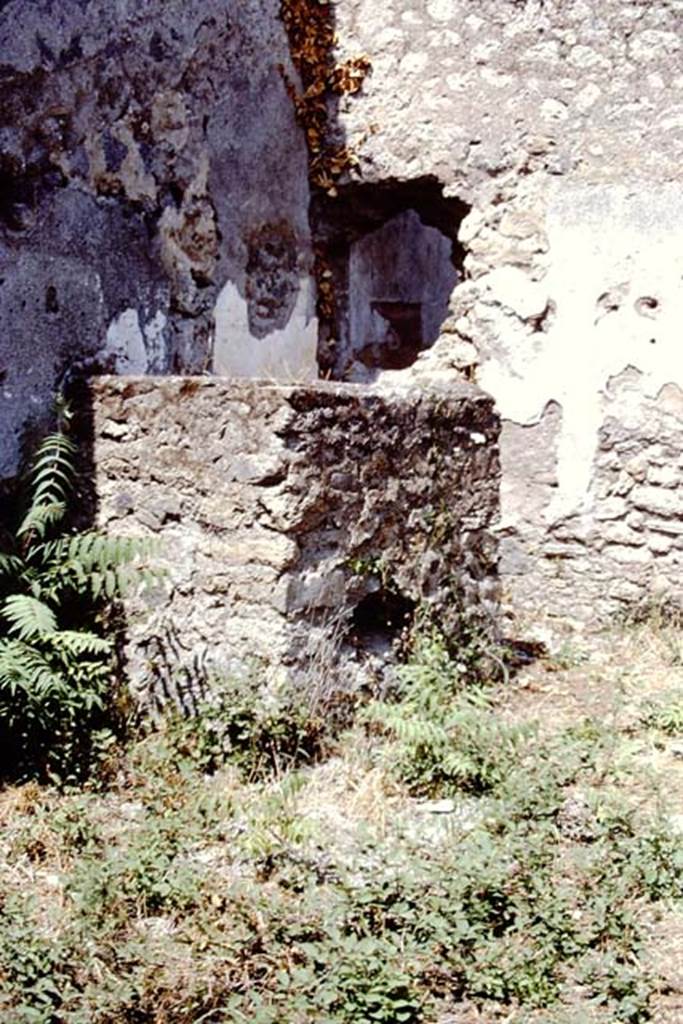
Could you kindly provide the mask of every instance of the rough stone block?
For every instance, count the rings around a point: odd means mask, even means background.
[[[676,464],[668,463],[664,465],[653,465],[649,468],[647,480],[649,484],[667,488],[674,488],[679,486],[681,482],[681,472]]]
[[[177,677],[193,678],[188,692],[198,694],[212,672],[224,673],[256,663],[267,674],[304,674],[324,651],[357,678],[392,659],[393,643],[418,608],[425,605],[452,636],[463,612],[488,627],[497,602],[497,548],[492,534],[499,503],[498,421],[490,398],[466,382],[421,392],[381,392],[351,384],[283,385],[202,378],[97,378],[88,383],[93,479],[99,525],[109,531],[156,536],[159,562],[169,573],[164,594],[127,600],[129,669],[139,702],[150,705],[176,690]],[[110,425],[126,425],[125,436]]]
[[[653,486],[644,485],[635,488],[632,494],[632,500],[635,507],[644,511],[665,517],[677,517],[683,514],[683,494],[676,491],[666,490]]]

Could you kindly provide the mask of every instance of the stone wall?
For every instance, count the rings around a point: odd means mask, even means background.
[[[654,425],[664,421],[663,452],[683,446],[683,426],[677,409],[683,384],[680,337],[683,314],[683,34],[683,4],[679,1],[606,0],[600,4],[579,0],[393,0],[343,0],[335,5],[341,54],[365,51],[374,66],[361,95],[339,109],[337,131],[359,158],[357,188],[439,181],[444,195],[471,207],[459,228],[466,277],[453,292],[439,341],[411,370],[416,380],[446,379],[464,370],[493,396],[503,419],[501,442],[502,481],[501,570],[512,605],[565,618],[607,615],[656,586],[681,591],[674,545],[659,539],[657,508],[634,509],[644,520],[637,544],[623,544],[605,535],[615,531],[612,470],[635,455],[653,459]],[[672,518],[681,478],[673,455],[662,468]],[[616,403],[612,385],[631,369],[639,383]]]
[[[15,473],[24,429],[44,430],[55,388],[66,375],[98,370],[134,374],[215,370],[231,374],[314,377],[316,340],[308,206],[307,150],[283,76],[296,83],[276,0],[59,0],[4,0],[0,10],[0,478]]]
[[[607,385],[588,499],[583,508],[556,521],[547,531],[527,532],[527,551],[523,551],[513,535],[501,539],[501,559],[507,573],[516,577],[516,594],[528,606],[538,605],[538,586],[552,593],[559,606],[567,609],[567,615],[583,621],[602,611],[607,615],[619,602],[636,605],[651,601],[683,600],[683,504],[681,440],[683,413],[683,392],[674,385],[664,386],[653,400],[643,387],[642,375],[631,368]],[[538,442],[529,445],[531,457],[510,472],[520,474],[538,449]],[[551,471],[545,481],[546,491],[557,488]],[[512,442],[519,451],[525,441],[523,436]],[[533,544],[537,544],[537,558],[528,557]],[[537,491],[543,486],[537,479]]]
[[[644,517],[636,545],[619,542],[610,461],[621,466],[623,433],[646,460],[652,458],[652,423],[662,423],[670,452],[683,444],[678,408],[683,379],[680,332],[683,315],[683,35],[683,0],[385,0],[340,0],[325,6],[325,28],[338,39],[338,77],[361,65],[360,92],[327,94],[327,115],[302,131],[294,117],[297,83],[277,0],[34,1],[4,0],[0,17],[0,479],[15,472],[25,430],[42,431],[55,385],[78,372],[184,373],[308,380],[322,374],[378,379],[382,387],[473,379],[494,397],[501,416],[501,564],[511,607],[582,619],[611,614],[627,600],[680,589],[675,544],[659,539],[657,508],[623,512]],[[309,224],[309,172],[323,152],[339,170],[314,193]],[[316,88],[330,88],[330,67],[324,83],[311,79],[308,111],[322,102]],[[313,279],[314,251],[323,328],[319,345]],[[667,494],[679,494],[673,461],[665,469]]]
[[[323,383],[309,386],[229,382],[206,378],[127,379],[104,377],[90,381],[88,402],[92,410],[92,473],[99,525],[110,531],[157,537],[156,563],[169,569],[165,587],[127,604],[130,669],[142,703],[163,698],[163,691],[190,679],[195,690],[212,670],[232,671],[253,661],[296,674],[323,656],[327,673],[335,660],[355,680],[392,657],[392,644],[417,608],[426,607],[452,633],[463,610],[489,629],[497,598],[496,545],[491,532],[498,512],[499,472],[497,441],[499,425],[489,398],[469,385],[380,394],[359,386]],[[335,637],[344,640],[342,653],[330,649]]]

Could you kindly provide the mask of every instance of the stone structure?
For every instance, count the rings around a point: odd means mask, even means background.
[[[360,95],[340,106],[337,131],[356,152],[361,189],[438,180],[445,195],[470,207],[459,228],[465,278],[453,292],[439,342],[416,364],[416,379],[447,378],[464,368],[494,397],[503,419],[501,440],[502,484],[501,569],[513,605],[584,620],[650,594],[683,596],[683,549],[679,545],[683,492],[678,452],[683,448],[681,330],[683,319],[683,30],[682,0],[607,0],[599,4],[579,0],[399,0],[343,0],[335,6],[341,54],[366,51],[374,68]]]
[[[277,0],[123,0],[114,4],[106,0],[4,0],[0,10],[0,478],[15,473],[24,429],[44,430],[55,388],[67,374],[84,371],[132,373],[201,372],[214,367],[232,375],[292,375],[301,379],[316,377],[316,342],[306,147],[282,76],[294,77]]]
[[[212,372],[228,376],[310,380],[318,374],[394,387],[398,374],[414,382],[474,380],[493,396],[502,416],[501,569],[511,606],[583,620],[651,595],[683,597],[677,450],[682,447],[680,325],[683,320],[683,58],[683,0],[385,0],[334,0],[321,15],[317,0],[285,4],[290,13],[314,6],[326,41],[337,39],[338,80],[358,72],[359,93],[333,89],[322,117],[320,93],[334,81],[320,44],[309,47],[323,67],[322,86],[303,52],[294,54],[309,86],[304,102],[276,0],[123,0],[114,5],[103,0],[8,0],[0,6],[0,478],[15,471],[25,423],[40,428],[56,381],[80,369],[127,373]],[[321,325],[315,321],[315,264]]]
[[[165,586],[127,604],[131,675],[143,687],[143,703],[188,678],[195,693],[205,674],[255,662],[303,673],[338,641],[346,674],[355,679],[392,656],[392,645],[417,606],[427,606],[448,631],[464,611],[488,627],[497,599],[496,546],[490,531],[498,511],[499,473],[497,441],[499,425],[490,399],[466,383],[412,393],[379,394],[358,386],[322,383],[310,386],[229,382],[207,378],[101,378],[91,381],[93,477],[99,525],[113,532],[151,535],[158,539],[154,561],[169,568]],[[325,673],[333,673],[333,658],[326,657]]]

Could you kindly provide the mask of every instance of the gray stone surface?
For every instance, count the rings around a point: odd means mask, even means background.
[[[0,8],[0,478],[16,470],[22,430],[43,430],[56,383],[79,366],[131,373],[201,371],[212,366],[217,302],[230,286],[231,303],[243,316],[247,340],[268,350],[289,343],[288,328],[299,339],[313,314],[308,277],[311,260],[306,149],[280,69],[295,80],[276,0],[123,0],[114,4],[101,0],[8,0]],[[299,315],[291,317],[300,292]]]
[[[229,672],[254,662],[276,673],[305,674],[313,665],[330,677],[336,666],[356,678],[392,657],[391,643],[403,626],[401,602],[392,626],[369,613],[395,598],[428,608],[450,634],[460,627],[462,612],[489,629],[497,607],[497,551],[492,532],[499,505],[498,421],[489,398],[468,384],[411,393],[380,394],[360,386],[322,383],[312,386],[228,382],[205,378],[127,379],[103,377],[90,381],[93,480],[100,526],[114,532],[154,536],[158,541],[157,563],[169,569],[165,591],[127,602],[130,672],[142,704],[157,701],[189,679],[196,696],[209,669]],[[343,657],[333,647],[341,632],[345,639]]]
[[[662,182],[679,176],[683,144],[680,100],[683,81],[682,7],[680,0],[660,0],[656,3],[622,0],[494,0],[442,0],[339,0],[335,7],[342,54],[368,53],[374,67],[360,97],[346,104],[341,117],[344,133],[357,149],[365,179],[415,178],[430,173],[465,197],[480,202],[482,190],[492,198],[496,193],[509,194],[511,172],[516,177],[540,172],[559,177],[571,172],[593,180],[622,182],[629,177]],[[512,214],[499,204],[498,217],[511,220]]]

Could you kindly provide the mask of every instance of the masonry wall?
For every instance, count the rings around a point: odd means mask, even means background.
[[[465,250],[466,280],[454,290],[440,341],[415,365],[415,379],[446,378],[464,369],[492,394],[503,419],[501,442],[502,482],[501,569],[511,605],[563,619],[609,616],[628,602],[655,594],[681,595],[681,574],[673,528],[679,514],[681,479],[676,452],[683,446],[681,332],[683,318],[683,5],[680,1],[584,0],[396,0],[343,0],[336,7],[341,53],[367,52],[374,66],[361,95],[340,109],[338,131],[359,157],[359,179],[367,183],[438,179],[446,194],[472,205],[458,236]],[[647,485],[629,472],[633,458],[648,464]]]
[[[126,604],[130,673],[142,704],[164,699],[164,691],[186,684],[185,700],[197,695],[212,672],[233,672],[257,663],[261,672],[299,674],[317,660],[329,676],[336,670],[357,686],[365,673],[380,671],[412,609],[428,610],[450,635],[457,636],[463,614],[490,630],[498,596],[496,544],[492,534],[499,505],[498,421],[489,398],[468,384],[381,395],[359,386],[321,383],[313,386],[229,382],[206,378],[127,379],[103,377],[90,382],[92,477],[99,525],[109,531],[156,537],[155,563],[168,569],[165,585]],[[397,608],[400,620],[364,615],[371,608]]]
[[[296,82],[277,0],[46,0],[7,0],[0,4],[0,479],[16,472],[22,443],[45,430],[55,389],[68,377],[84,372],[154,373],[215,371],[228,374],[316,376],[316,336],[311,264],[307,151],[284,80]]]
[[[441,337],[409,370],[381,370],[383,384],[393,388],[396,372],[419,386],[469,377],[491,393],[502,416],[500,562],[510,606],[558,618],[610,616],[627,601],[681,592],[676,543],[657,539],[662,501],[676,523],[679,480],[672,454],[646,481],[669,496],[631,509],[643,483],[633,476],[634,496],[613,493],[615,468],[626,458],[622,433],[647,461],[659,457],[651,426],[662,423],[668,453],[681,446],[679,411],[683,385],[680,326],[683,321],[683,119],[682,0],[390,0],[339,0],[329,6],[338,40],[337,60],[367,56],[373,65],[358,94],[330,96],[327,149],[353,170],[315,197],[313,224],[322,250],[348,221],[344,244],[369,282],[378,269],[367,233],[388,231],[384,223],[397,216],[452,236],[458,224],[457,267],[444,261],[426,281],[458,276],[447,310],[437,303]],[[15,473],[23,443],[44,430],[55,386],[79,372],[160,373],[213,372],[229,376],[313,379],[317,373],[308,153],[285,80],[297,84],[277,0],[124,0],[114,5],[103,0],[7,0],[0,9],[0,478]],[[379,309],[355,309],[353,323],[372,326],[371,338],[323,337],[323,372],[344,373],[332,342],[370,349],[394,328]],[[413,281],[415,290],[382,272],[382,300],[426,303],[425,280]],[[338,253],[322,251],[317,270],[345,282]],[[357,302],[368,296],[353,278]]]

